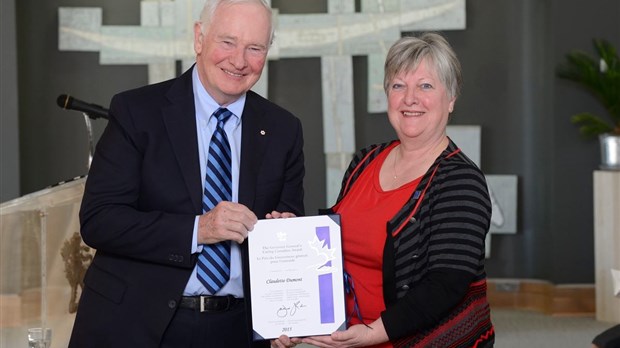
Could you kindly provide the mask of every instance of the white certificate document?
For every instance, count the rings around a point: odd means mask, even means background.
[[[319,335],[326,335],[346,328],[344,284],[340,221],[340,215],[324,215],[318,216],[259,220],[248,236],[252,323],[255,340],[276,338],[283,334],[292,337]]]

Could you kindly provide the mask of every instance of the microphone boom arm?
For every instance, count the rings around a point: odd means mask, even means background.
[[[96,104],[87,103],[64,94],[57,97],[57,104],[62,108],[68,110],[74,110],[79,111],[83,114],[86,125],[89,147],[88,161],[87,168],[90,169],[90,168],[94,154],[94,140],[91,120],[95,120],[98,118],[108,119],[108,110]]]

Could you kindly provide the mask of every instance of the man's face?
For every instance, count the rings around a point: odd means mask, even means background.
[[[248,3],[218,5],[211,23],[205,23],[205,33],[201,33],[202,23],[196,23],[194,29],[194,48],[197,56],[196,61],[199,76],[202,84],[206,90],[220,106],[225,106],[235,101],[252,87],[259,79],[267,57],[271,32],[269,16],[266,9],[258,4]]]

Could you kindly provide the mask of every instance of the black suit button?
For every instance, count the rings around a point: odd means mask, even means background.
[[[176,308],[177,304],[177,302],[173,300],[171,300],[168,302],[168,306],[171,310],[172,309]]]

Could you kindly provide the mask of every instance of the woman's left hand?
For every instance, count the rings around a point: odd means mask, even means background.
[[[288,218],[295,217],[297,216],[293,213],[289,212],[279,212],[274,210],[270,213],[267,213],[266,216],[267,219],[271,219]]]
[[[381,318],[379,319],[369,326],[363,325],[361,324],[352,326],[345,331],[337,331],[328,336],[316,336],[303,338],[301,342],[325,348],[362,347],[382,343],[388,341],[388,337],[383,326]]]

